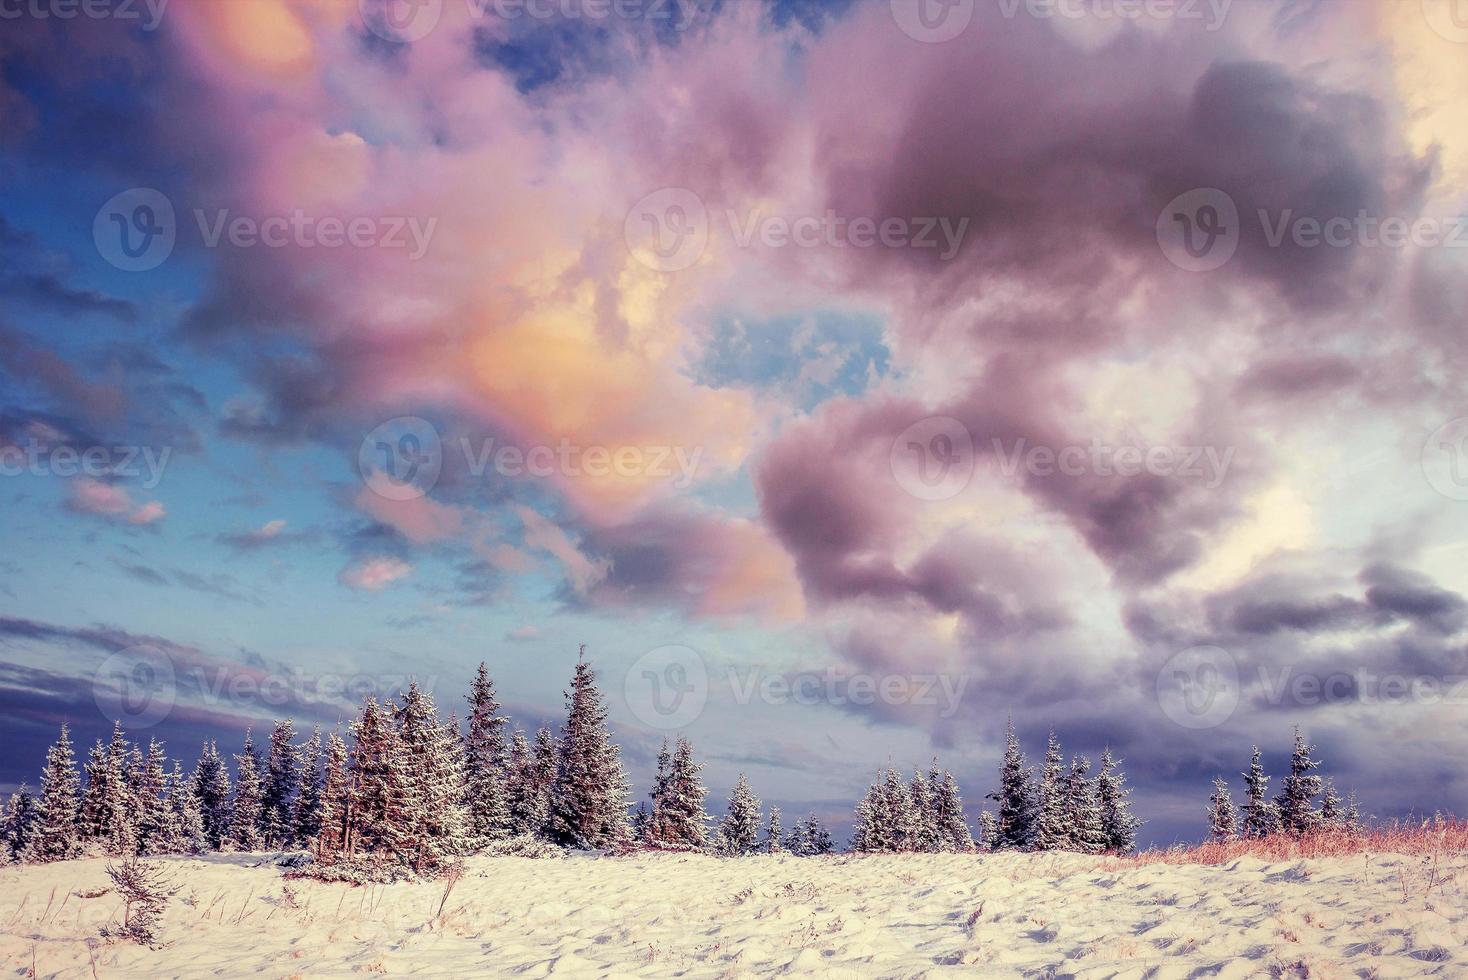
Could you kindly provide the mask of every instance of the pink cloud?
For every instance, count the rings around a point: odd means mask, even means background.
[[[166,510],[162,502],[152,501],[135,507],[125,487],[86,478],[79,478],[72,481],[72,495],[66,504],[72,511],[136,525],[146,525],[154,523],[166,516]]]
[[[338,582],[350,588],[376,592],[409,575],[413,569],[412,565],[400,559],[391,557],[377,557],[353,561],[339,573]]]

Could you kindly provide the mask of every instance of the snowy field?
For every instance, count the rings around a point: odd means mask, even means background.
[[[278,870],[246,855],[169,860],[178,891],[164,916],[164,950],[99,943],[97,930],[120,911],[100,859],[0,869],[0,962],[4,976],[74,977],[423,975],[430,976],[795,976],[1384,977],[1468,975],[1468,856],[1446,860],[1373,855],[1273,864],[1247,859],[1221,867],[1155,865],[1109,871],[1107,860],[1069,855],[937,855],[719,858],[651,855],[614,859],[475,858],[439,914],[443,885],[417,882],[362,888],[283,880]]]

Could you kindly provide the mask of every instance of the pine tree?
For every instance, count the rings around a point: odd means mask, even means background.
[[[914,851],[916,813],[910,793],[900,773],[895,769],[889,767],[884,777],[882,794],[889,822],[890,851]]]
[[[165,796],[167,777],[165,748],[155,738],[149,741],[147,756],[132,776],[132,792],[135,808],[139,854],[155,854],[168,853],[171,849],[169,834],[170,817]]]
[[[99,738],[91,748],[84,768],[85,783],[80,803],[79,820],[81,835],[84,840],[95,841],[103,839],[107,834],[109,819],[107,810],[109,766],[107,748]]]
[[[999,833],[997,817],[990,810],[982,810],[979,817],[979,827],[980,833],[978,845],[981,850],[988,851],[995,851]]]
[[[129,775],[130,747],[120,723],[115,721],[111,739],[105,756],[106,774],[102,804],[104,827],[103,840],[107,853],[116,856],[136,855],[138,845],[135,821],[136,804],[131,791]]]
[[[1067,820],[1063,757],[1059,741],[1052,729],[1048,740],[1045,760],[1039,787],[1039,812],[1036,830],[1035,847],[1039,850],[1064,850],[1071,846],[1070,824]]]
[[[393,711],[398,736],[393,760],[398,770],[397,782],[402,789],[402,826],[404,853],[414,868],[418,872],[437,869],[454,855],[465,853],[470,845],[462,801],[463,771],[457,764],[458,734],[448,732],[438,719],[432,696],[412,682]]]
[[[1119,854],[1127,853],[1133,850],[1136,844],[1136,833],[1142,822],[1132,814],[1130,798],[1131,789],[1126,786],[1126,778],[1120,767],[1120,762],[1114,758],[1108,746],[1103,752],[1100,769],[1096,782],[1096,787],[1102,826],[1105,852]]]
[[[807,818],[806,822],[805,839],[807,843],[806,856],[817,856],[829,854],[834,850],[834,844],[829,832],[813,812]]]
[[[1096,779],[1088,778],[1090,763],[1086,756],[1072,758],[1071,767],[1064,780],[1065,809],[1069,835],[1068,849],[1085,854],[1101,854],[1107,850],[1107,838],[1103,822]]]
[[[209,844],[199,798],[193,791],[192,784],[185,778],[181,762],[176,761],[168,781],[167,800],[168,821],[166,835],[169,851],[175,853],[198,854],[208,850]]]
[[[1278,817],[1274,806],[1266,797],[1270,777],[1264,773],[1262,766],[1262,754],[1257,744],[1253,749],[1250,768],[1243,776],[1246,788],[1246,802],[1243,809],[1243,835],[1252,838],[1259,838],[1274,833],[1278,828]]]
[[[350,859],[355,845],[353,828],[354,820],[353,803],[346,745],[338,733],[334,732],[328,738],[325,754],[319,829],[311,845],[316,860],[323,864],[331,864],[342,858]]]
[[[77,857],[82,851],[79,823],[79,786],[75,759],[67,725],[62,724],[58,739],[48,751],[42,776],[34,832],[27,845],[24,860],[31,862],[46,862]]]
[[[771,805],[769,822],[763,843],[762,850],[770,854],[777,854],[784,853],[785,849],[782,833],[780,807]]]
[[[1319,824],[1325,828],[1334,830],[1345,829],[1346,815],[1344,802],[1339,795],[1332,779],[1326,778],[1324,782],[1321,807],[1319,813]]]
[[[1026,763],[1011,720],[1008,725],[1006,735],[1006,750],[1001,767],[999,791],[987,797],[998,802],[996,826],[990,845],[990,850],[1028,850],[1034,846],[1036,817],[1033,771]]]
[[[908,849],[919,852],[930,853],[940,850],[935,810],[935,802],[933,792],[936,788],[921,771],[916,770],[909,786],[909,794],[912,810],[911,837]]]
[[[694,762],[691,745],[687,739],[680,737],[670,757],[665,742],[659,757],[658,773],[652,797],[653,802],[644,839],[649,846],[675,850],[702,850],[708,847],[707,823],[709,819],[704,807],[707,792],[699,776],[703,766]]]
[[[193,792],[197,800],[203,823],[207,845],[210,850],[219,850],[229,836],[232,819],[230,806],[231,788],[228,771],[213,739],[204,743],[193,777]]]
[[[570,691],[565,692],[568,714],[562,733],[556,775],[551,794],[550,834],[556,842],[569,847],[594,848],[612,846],[624,840],[629,833],[627,809],[628,784],[620,759],[620,751],[606,726],[607,710],[590,666],[584,659],[584,653],[576,666]]]
[[[640,801],[632,816],[631,825],[633,838],[646,846],[652,833],[651,822],[651,815],[645,803]]]
[[[728,807],[717,836],[717,846],[720,853],[731,856],[737,856],[750,853],[756,849],[762,822],[761,801],[753,792],[744,773],[740,773],[728,803]]]
[[[849,848],[852,852],[862,853],[883,851],[889,849],[889,844],[884,813],[885,808],[880,783],[873,782],[855,808],[855,816]]]
[[[798,857],[806,856],[811,853],[810,846],[809,828],[806,821],[797,819],[790,832],[785,836],[784,845],[785,850],[791,854]]]
[[[24,783],[10,796],[0,827],[0,860],[0,864],[20,861],[29,850],[39,815],[36,801]]]
[[[1230,841],[1236,839],[1239,833],[1238,812],[1231,798],[1227,782],[1219,776],[1213,780],[1214,792],[1210,799],[1209,815],[1210,821],[1210,834],[1215,841]]]
[[[1352,790],[1347,797],[1345,817],[1345,826],[1353,833],[1358,833],[1364,829],[1355,792]]]
[[[963,811],[963,804],[958,785],[952,773],[945,770],[936,784],[936,790],[933,795],[938,849],[945,852],[969,852],[974,850],[974,842]]]
[[[295,847],[305,846],[319,834],[322,820],[322,741],[320,728],[318,725],[300,753],[299,792],[293,814],[292,840]]]
[[[507,719],[499,714],[500,706],[485,663],[481,661],[468,698],[470,706],[469,728],[465,743],[465,770],[471,834],[481,843],[504,839],[514,828],[505,786],[506,750],[504,735]]]
[[[295,821],[294,805],[299,776],[299,754],[294,744],[295,734],[292,719],[276,721],[271,737],[264,778],[260,832],[267,847],[284,848],[293,846]]]
[[[652,790],[649,795],[652,805],[642,825],[642,830],[639,840],[643,845],[658,849],[663,833],[660,810],[662,799],[666,792],[671,764],[671,754],[666,737],[664,738],[657,758]]]
[[[373,696],[365,699],[361,717],[351,726],[354,743],[351,759],[351,782],[354,787],[351,802],[353,806],[352,843],[364,850],[395,854],[403,853],[407,831],[401,769],[395,762],[397,754],[397,732],[387,712]]]
[[[1297,725],[1295,729],[1295,743],[1291,758],[1290,773],[1284,779],[1277,807],[1281,829],[1292,834],[1301,835],[1311,832],[1318,826],[1320,818],[1313,805],[1314,798],[1320,794],[1322,786],[1321,776],[1312,773],[1321,764],[1310,756],[1315,747],[1307,744]]]
[[[237,772],[229,838],[234,847],[243,851],[259,850],[263,845],[260,829],[263,810],[263,785],[261,776],[262,762],[254,744],[251,731],[247,729],[241,754],[235,756]]]

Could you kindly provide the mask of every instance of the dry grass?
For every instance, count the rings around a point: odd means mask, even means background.
[[[1135,855],[1115,857],[1104,863],[1105,870],[1116,870],[1157,864],[1174,865],[1196,864],[1221,865],[1243,858],[1254,858],[1271,862],[1377,853],[1413,856],[1435,856],[1468,852],[1468,821],[1452,818],[1437,818],[1419,822],[1396,822],[1356,831],[1332,830],[1301,836],[1277,834],[1262,838],[1207,842],[1200,845],[1148,850]]]

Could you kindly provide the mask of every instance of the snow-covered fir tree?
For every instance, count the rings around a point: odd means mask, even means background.
[[[99,841],[106,835],[109,819],[107,810],[109,766],[107,748],[99,738],[90,749],[84,768],[85,780],[79,807],[79,824],[81,836],[85,841]]]
[[[292,719],[277,720],[271,736],[264,778],[260,830],[266,846],[277,848],[293,846],[295,821],[294,806],[299,776],[299,753],[294,744],[295,734]]]
[[[549,826],[552,839],[565,846],[584,848],[606,847],[622,842],[630,832],[627,812],[629,787],[621,762],[619,749],[606,726],[607,711],[590,665],[584,660],[584,650],[576,666],[570,691],[565,692],[567,718],[560,737],[555,781],[552,787]]]
[[[1243,809],[1242,835],[1252,838],[1264,837],[1278,830],[1278,818],[1275,806],[1267,797],[1269,777],[1263,770],[1261,749],[1255,744],[1249,770],[1243,774],[1246,790],[1246,799]]]
[[[1345,816],[1345,826],[1352,832],[1360,832],[1363,828],[1362,820],[1355,792],[1351,790],[1347,795]]]
[[[988,846],[992,850],[1027,850],[1034,846],[1036,816],[1033,771],[1027,764],[1020,748],[1011,718],[1006,733],[1006,749],[1001,766],[999,790],[988,797],[996,801],[998,810],[995,829]]]
[[[344,740],[334,731],[328,738],[324,754],[319,829],[311,844],[312,853],[318,862],[329,864],[351,857],[355,842],[352,830],[353,803],[347,750]]]
[[[645,802],[640,801],[631,818],[631,830],[633,838],[637,841],[646,844],[650,836],[651,830],[651,816]]]
[[[350,831],[353,842],[363,850],[395,854],[403,852],[407,818],[403,811],[404,793],[401,781],[401,768],[397,763],[397,732],[386,709],[373,696],[365,698],[361,716],[352,724],[353,748],[351,756],[351,779],[353,786]]]
[[[980,849],[986,851],[992,851],[997,849],[995,845],[998,838],[998,821],[993,812],[988,810],[982,810],[979,817],[979,839],[976,843]]]
[[[651,847],[675,850],[702,850],[708,847],[708,817],[704,805],[707,793],[700,776],[703,766],[694,761],[692,747],[687,739],[680,737],[670,756],[665,741],[659,757],[658,771],[652,796],[652,802],[643,841]]]
[[[740,773],[728,802],[726,813],[720,825],[716,839],[716,848],[722,855],[737,856],[750,853],[757,848],[762,822],[761,802],[751,789],[746,774]]]
[[[1333,779],[1328,777],[1324,780],[1323,787],[1321,805],[1319,812],[1319,824],[1326,829],[1338,830],[1344,828],[1346,815],[1344,802],[1337,792]]]
[[[1135,848],[1137,831],[1142,822],[1132,812],[1130,799],[1131,790],[1126,784],[1126,778],[1118,762],[1108,747],[1103,750],[1100,769],[1096,781],[1096,789],[1102,824],[1104,843],[1103,850],[1108,853],[1128,853]]]
[[[772,805],[769,816],[769,821],[761,848],[765,853],[774,854],[784,853],[785,849],[781,820],[780,807]]]
[[[448,731],[438,718],[432,696],[412,682],[392,711],[398,733],[391,761],[397,771],[396,784],[401,792],[400,847],[393,852],[421,872],[438,868],[453,856],[467,852],[470,846],[466,816],[462,805],[464,777],[458,751],[459,735]]]
[[[1034,843],[1034,847],[1039,850],[1064,850],[1071,846],[1071,829],[1067,815],[1064,759],[1058,739],[1053,729],[1049,736],[1045,758],[1039,785],[1039,806]]]
[[[1322,779],[1315,771],[1321,763],[1311,757],[1314,747],[1308,744],[1297,725],[1289,773],[1284,779],[1276,806],[1281,831],[1298,835],[1305,834],[1317,828],[1320,816],[1314,806],[1314,799],[1321,793]]]
[[[968,852],[974,850],[974,842],[964,814],[962,799],[957,781],[950,771],[944,770],[940,778],[933,780],[936,767],[930,774],[930,785],[935,787],[932,794],[934,819],[938,849],[944,852]]]
[[[1089,777],[1090,760],[1083,756],[1073,758],[1064,780],[1065,809],[1069,835],[1067,849],[1086,854],[1101,854],[1107,849],[1107,840],[1103,824],[1096,780]]]
[[[79,824],[79,781],[68,726],[63,724],[56,742],[48,750],[41,779],[34,831],[24,853],[24,860],[31,862],[45,862],[68,859],[79,855],[82,849]]]
[[[20,861],[29,849],[38,815],[36,801],[24,782],[10,797],[0,824],[0,864]]]
[[[470,711],[464,749],[464,765],[470,831],[477,843],[501,840],[517,829],[511,815],[507,794],[506,778],[507,754],[504,732],[508,720],[499,713],[501,706],[485,662],[480,662],[468,696]]]
[[[1215,841],[1230,841],[1236,839],[1239,834],[1239,821],[1237,809],[1232,801],[1228,784],[1224,779],[1218,777],[1213,780],[1214,791],[1210,799],[1209,812],[1210,834]]]
[[[193,775],[192,790],[197,799],[203,823],[206,840],[210,850],[219,850],[229,835],[232,820],[230,810],[231,786],[228,771],[214,740],[209,740],[204,743]]]
[[[293,811],[293,821],[291,835],[294,846],[304,846],[320,833],[322,801],[322,742],[320,726],[313,729],[312,736],[300,750],[299,791]]]
[[[107,853],[114,856],[134,855],[137,851],[136,816],[136,802],[131,791],[128,762],[131,749],[120,723],[115,721],[111,738],[105,754],[106,774],[101,805],[103,824],[102,840]]]
[[[870,852],[899,852],[911,849],[912,831],[914,819],[911,797],[906,784],[895,769],[889,768],[880,772],[857,807],[850,850]]]
[[[170,819],[165,793],[167,786],[166,755],[162,744],[153,738],[149,743],[147,754],[131,774],[131,792],[135,809],[138,853],[143,854],[162,854],[172,851],[172,842],[169,838]]]
[[[541,835],[546,823],[548,798],[536,781],[532,746],[524,731],[516,730],[510,739],[505,770],[505,788],[509,830],[512,835]]]
[[[263,820],[263,800],[262,761],[255,747],[251,731],[247,729],[241,754],[235,755],[236,767],[236,777],[229,838],[235,848],[245,851],[259,850],[264,844],[260,828]]]
[[[168,850],[173,853],[198,854],[208,850],[209,846],[205,825],[198,796],[194,793],[192,783],[184,774],[181,761],[175,760],[172,771],[167,781],[166,801]]]
[[[915,771],[908,790],[912,808],[912,818],[910,838],[908,842],[908,848],[914,851],[930,853],[940,850],[935,811],[934,788],[927,776],[920,771]]]
[[[786,835],[784,841],[784,849],[793,855],[798,857],[807,855],[810,851],[810,846],[807,823],[803,820],[797,819],[791,829]]]
[[[806,843],[806,850],[804,856],[817,856],[829,854],[834,850],[834,842],[828,830],[815,814],[811,813],[807,817],[804,823],[804,839]]]

